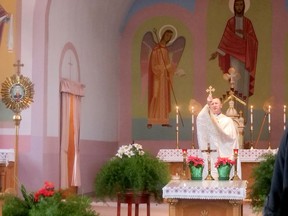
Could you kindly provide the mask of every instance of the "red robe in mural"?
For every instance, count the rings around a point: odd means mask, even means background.
[[[225,55],[219,55],[219,65],[223,73],[227,73],[229,68],[231,67],[230,60],[230,56],[232,56],[245,64],[245,68],[249,73],[249,96],[253,95],[254,91],[255,78],[257,58],[258,45],[258,41],[251,21],[247,18],[243,16],[243,33],[241,37],[235,33],[235,17],[231,17],[228,21],[221,40],[219,44],[218,49],[225,53]]]

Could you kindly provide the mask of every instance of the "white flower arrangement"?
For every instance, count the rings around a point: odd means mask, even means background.
[[[129,157],[129,158],[133,156],[139,155],[141,156],[145,154],[144,150],[143,149],[141,144],[133,143],[132,144],[124,145],[121,146],[118,150],[116,154],[116,157],[122,158],[125,157]]]

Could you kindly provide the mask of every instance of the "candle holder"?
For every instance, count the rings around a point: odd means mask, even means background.
[[[210,153],[207,158],[208,162],[208,173],[205,179],[206,180],[214,180],[213,176],[211,174],[211,164]]]
[[[271,131],[269,131],[269,135],[268,148],[266,149],[271,150]]]
[[[186,175],[187,165],[187,149],[182,149],[183,163],[182,175],[182,179],[186,179]]]
[[[192,143],[191,148],[194,149],[195,149],[194,136],[194,125],[192,125]]]
[[[234,154],[234,158],[235,162],[234,169],[234,176],[230,179],[234,181],[235,180],[241,180],[237,173],[238,172],[237,169],[238,153],[238,149],[235,149],[233,150]]]
[[[179,149],[179,118],[178,120],[179,114],[179,109],[177,105],[176,107],[176,148]]]

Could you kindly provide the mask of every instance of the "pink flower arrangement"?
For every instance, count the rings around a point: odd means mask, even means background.
[[[217,162],[216,160],[215,167],[218,168],[220,166],[225,165],[229,165],[231,166],[235,164],[235,161],[230,159],[226,157],[218,157]]]
[[[199,167],[204,166],[204,159],[197,156],[188,156],[186,161],[187,161],[188,164],[192,166]]]

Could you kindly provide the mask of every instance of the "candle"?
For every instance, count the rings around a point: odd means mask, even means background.
[[[271,106],[269,104],[268,109],[268,122],[270,125],[271,121]]]
[[[194,109],[193,105],[191,110],[192,114],[192,131],[194,128]]]
[[[235,155],[238,155],[238,149],[233,149]]]
[[[250,122],[251,126],[250,130],[253,131],[253,107],[251,104],[250,111]]]
[[[286,128],[286,105],[284,105],[284,131]]]
[[[179,109],[177,105],[176,107],[176,122],[177,126],[179,122],[178,116],[179,118],[179,110],[177,109]]]

